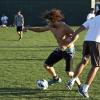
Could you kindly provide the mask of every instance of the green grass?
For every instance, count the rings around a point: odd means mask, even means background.
[[[37,33],[29,31],[26,33],[24,33],[23,38],[22,40],[18,41],[18,36],[17,36],[15,28],[0,28],[0,100],[83,100],[84,98],[80,96],[77,92],[77,85],[74,86],[72,91],[69,91],[65,89],[65,85],[69,78],[66,74],[64,70],[65,68],[64,69],[65,64],[63,60],[54,65],[55,68],[57,72],[62,79],[63,80],[61,84],[57,84],[53,86],[49,86],[49,87],[47,90],[43,91],[37,90],[36,84],[36,80],[41,79],[47,79],[47,81],[50,77],[43,67],[43,63],[49,54],[56,48],[57,44],[53,36],[50,32]],[[89,91],[90,97],[91,100],[99,100],[100,96],[99,95],[100,91],[99,86],[100,81],[99,80],[99,76],[100,78],[99,71]],[[82,45],[82,44],[85,33],[84,31],[80,36],[80,37],[76,43],[76,52],[74,62],[74,63],[75,68],[81,59]],[[83,83],[85,82],[88,71],[90,67],[90,64],[88,64],[88,65],[85,69],[80,78]]]

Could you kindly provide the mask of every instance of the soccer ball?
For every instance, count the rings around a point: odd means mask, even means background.
[[[42,80],[37,80],[37,88],[43,90],[47,89],[48,87],[48,82],[44,79]]]

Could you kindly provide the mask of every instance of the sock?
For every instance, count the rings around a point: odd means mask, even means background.
[[[86,92],[88,91],[89,87],[89,85],[85,84],[83,86],[83,91]]]
[[[74,77],[70,80],[73,82],[75,82],[77,78],[78,77]]]
[[[53,76],[53,79],[58,80],[60,78],[57,76]]]

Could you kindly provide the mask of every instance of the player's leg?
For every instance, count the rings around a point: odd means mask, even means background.
[[[45,69],[46,69],[51,76],[54,77],[58,76],[54,68],[55,67],[49,66],[51,65],[44,64]]]
[[[68,86],[70,90],[73,86],[76,80],[77,84],[79,81],[79,86],[80,84],[79,79],[78,78],[87,64],[89,60],[89,58],[90,50],[88,45],[87,42],[84,42],[83,47],[83,55],[82,59],[80,63],[77,67],[74,73],[74,74],[73,78],[70,79],[67,84],[67,88]]]
[[[68,48],[64,51],[63,52],[63,56],[65,60],[66,64],[66,69],[65,70],[68,76],[73,77],[74,74],[73,69],[73,59],[75,52],[75,48],[73,46],[72,48]]]
[[[21,25],[19,28],[20,35],[20,39],[22,39],[23,35],[23,27]]]
[[[66,62],[66,69],[65,70],[68,76],[72,78],[74,76],[73,67],[73,63],[74,51],[73,50],[69,50],[68,52],[66,51],[65,51],[64,55],[65,53],[64,58]],[[79,87],[81,83],[78,77],[76,80],[76,82],[78,85]],[[69,87],[67,84],[67,86],[70,91],[72,87]],[[69,52],[69,51],[70,51],[71,52]]]
[[[62,59],[61,52],[59,49],[54,50],[51,54],[50,54],[48,58],[45,62],[44,66],[45,68],[52,77],[52,79],[51,79],[47,82],[51,85],[54,83],[61,82],[61,80],[57,74],[53,66],[53,64],[57,63],[58,61]]]
[[[82,72],[84,68],[85,68],[89,61],[89,56],[84,56],[86,57],[83,57],[80,63],[76,69],[74,74],[74,78],[76,76],[79,76]]]
[[[92,66],[87,76],[87,78],[86,83],[81,85],[78,91],[79,91],[80,94],[87,98],[89,98],[88,90],[94,79],[98,70],[99,70],[99,67],[93,66]]]
[[[95,67],[93,66],[89,72],[87,77],[86,84],[88,84],[90,86],[95,77],[97,72],[99,69],[99,67]]]
[[[23,31],[20,31],[20,37],[22,40],[23,35]]]
[[[78,84],[79,87],[81,84],[81,83],[78,77],[79,77],[83,70],[87,64],[89,60],[89,58],[88,58],[84,60],[84,57],[81,62],[78,66],[74,73],[73,77],[68,81],[67,86],[69,90],[71,90],[75,82]]]
[[[89,45],[91,49],[90,56],[91,54],[91,60],[92,66],[87,76],[87,78],[86,83],[82,85],[79,89],[79,92],[84,96],[88,98],[89,98],[88,91],[88,90],[94,79],[98,70],[99,70],[100,64],[100,43],[92,42],[90,42],[90,45]]]
[[[56,72],[54,68],[55,67],[48,66],[50,65],[45,65],[45,68],[52,77],[52,78],[48,80],[48,84],[51,85],[53,85],[55,83],[60,83],[62,80],[61,79]]]
[[[19,39],[20,41],[20,30],[18,25],[16,28],[17,33],[19,37],[18,41]]]
[[[92,66],[87,76],[87,78],[86,83],[81,85],[79,88],[79,90],[78,90],[80,94],[87,98],[89,98],[88,90],[94,79],[98,70],[99,70],[99,67],[93,66]]]
[[[21,32],[19,30],[17,33],[19,37],[18,41],[19,40],[21,39]]]
[[[71,54],[66,52],[65,50],[64,58],[66,62],[66,66],[65,70],[67,75],[72,78],[74,74],[73,69],[73,54],[71,52]]]
[[[74,74],[73,69],[73,59],[75,51],[74,47],[73,49],[72,47],[72,51],[71,48],[67,48],[63,53],[64,53],[64,58],[66,62],[66,66],[65,70],[67,75],[72,78]],[[71,90],[71,87],[69,87],[67,88]]]
[[[19,40],[22,39],[23,35],[22,26],[17,26],[17,33],[19,37]]]

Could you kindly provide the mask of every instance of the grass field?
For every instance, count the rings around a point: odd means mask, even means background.
[[[49,87],[47,90],[43,91],[37,90],[36,87],[36,80],[41,79],[47,79],[47,80],[51,77],[46,72],[43,67],[43,63],[49,54],[55,49],[57,45],[55,40],[53,36],[50,32],[38,33],[33,32],[29,31],[26,33],[24,33],[23,39],[19,41],[18,42],[18,37],[16,33],[15,28],[0,28],[0,100],[84,100],[84,98],[80,96],[77,92],[77,85],[74,86],[72,91],[69,91],[65,89],[65,85],[69,78],[66,74],[64,70],[65,68],[65,64],[63,60],[58,63],[54,66],[57,72],[62,79],[63,80],[61,84],[57,84]],[[99,86],[100,82],[99,77],[100,77],[100,73],[99,71],[89,91],[90,96],[90,100],[100,100],[100,94],[99,96],[100,90]],[[76,43],[76,52],[74,62],[74,63],[75,68],[81,59],[82,45],[82,44],[85,32],[83,32],[80,36],[80,37]],[[90,67],[90,64],[88,64],[88,65],[85,69],[80,78],[83,83],[85,82],[86,76]]]

